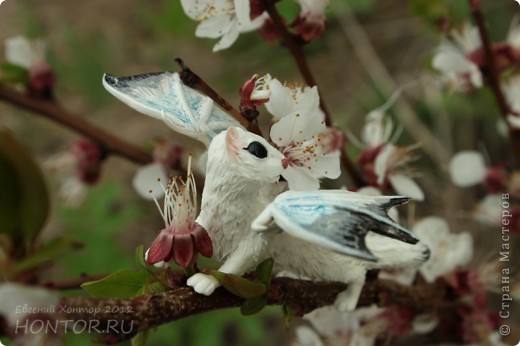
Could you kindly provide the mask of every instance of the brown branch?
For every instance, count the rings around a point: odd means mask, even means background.
[[[291,54],[297,65],[297,66],[307,85],[312,87],[317,85],[316,81],[311,71],[300,44],[296,41],[294,36],[288,31],[284,22],[275,5],[276,0],[264,0],[263,5],[272,20],[274,25],[284,44]],[[320,93],[320,107],[325,114],[325,121],[327,126],[331,126],[332,122],[330,113],[323,98]]]
[[[65,110],[58,104],[54,102],[31,97],[0,84],[0,99],[6,102],[47,118],[80,134],[96,142],[108,153],[114,154],[128,159],[136,163],[142,164],[146,164],[153,161],[152,155],[140,148],[133,145],[86,121],[82,118],[74,115]]]
[[[276,0],[264,0],[263,5],[273,22],[276,29],[284,44],[290,52],[297,66],[307,85],[312,87],[317,85],[316,81],[311,71],[304,53],[299,42],[296,41],[295,36],[291,35],[276,7]],[[355,187],[361,187],[367,185],[351,160],[345,152],[341,149],[341,162],[351,178]],[[328,127],[332,126],[332,120],[330,112],[318,87],[318,91],[320,100],[320,107],[323,111],[325,115],[325,122]]]
[[[520,165],[520,130],[513,128],[509,123],[507,119],[508,115],[511,113],[511,109],[508,103],[500,85],[500,74],[498,69],[493,51],[493,45],[486,26],[485,19],[482,13],[479,0],[469,0],[472,15],[477,25],[479,33],[482,43],[485,56],[485,63],[484,71],[487,77],[487,81],[492,91],[501,115],[508,126],[510,135],[510,139],[514,155],[516,159],[516,163]]]
[[[261,132],[256,121],[256,120],[251,121],[242,115],[240,111],[236,109],[224,98],[220,95],[198,75],[188,68],[180,58],[176,58],[175,61],[181,69],[180,76],[181,79],[184,84],[189,87],[197,90],[209,97],[225,111],[251,132],[261,135]]]
[[[62,297],[49,319],[56,322],[68,321],[70,326],[77,320],[97,328],[88,331],[101,333],[103,343],[112,344],[126,340],[140,332],[192,315],[220,309],[238,307],[242,304],[243,300],[222,288],[217,289],[210,297],[197,294],[190,288],[182,287],[167,292],[145,295],[132,299],[102,299],[79,297]],[[431,312],[452,309],[457,303],[450,299],[446,286],[419,284],[415,286],[403,286],[395,282],[386,280],[374,280],[366,282],[357,306],[367,306],[375,303],[381,306],[396,304],[411,308],[418,312]],[[332,304],[338,294],[347,288],[346,284],[335,282],[315,282],[285,278],[273,278],[267,300],[269,305],[286,305],[292,307],[300,316],[319,307]]]

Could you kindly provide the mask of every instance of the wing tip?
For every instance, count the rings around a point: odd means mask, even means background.
[[[408,203],[412,198],[411,198],[407,196],[393,196],[388,199],[388,200],[383,206],[386,212],[387,211],[390,209],[390,208]]]

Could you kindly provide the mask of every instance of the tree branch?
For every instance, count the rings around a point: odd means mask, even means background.
[[[261,136],[261,132],[256,121],[250,121],[244,117],[240,111],[236,109],[224,98],[220,95],[208,84],[199,76],[186,66],[181,58],[176,58],[175,61],[179,66],[181,68],[180,77],[183,83],[187,86],[196,89],[212,99],[213,101],[234,118],[243,126],[249,130],[249,131]]]
[[[242,304],[243,300],[220,287],[210,297],[197,294],[190,288],[182,287],[167,292],[144,295],[134,299],[102,299],[79,297],[63,297],[50,318],[54,322],[69,321],[69,326],[76,321],[85,321],[91,326],[90,320],[96,322],[96,331],[102,331],[102,342],[112,344],[129,339],[140,332],[192,315],[220,309],[238,307]],[[414,286],[403,286],[393,281],[383,280],[372,280],[365,283],[358,306],[399,304],[399,305],[412,308],[418,312],[447,310],[454,307],[456,303],[448,294],[446,287],[440,285],[420,283]],[[322,306],[331,305],[338,294],[347,288],[346,284],[335,282],[315,282],[285,278],[273,278],[267,298],[268,305],[289,305],[300,316]]]
[[[294,36],[289,32],[281,16],[275,7],[276,0],[264,0],[263,5],[273,22],[276,29],[285,45],[290,52],[297,66],[307,85],[312,87],[317,85],[316,81],[311,71],[304,53],[300,44],[296,41]],[[353,182],[356,187],[361,187],[366,185],[362,177],[351,160],[345,152],[344,150],[341,150],[341,161],[344,167],[347,171]],[[328,127],[332,126],[332,120],[330,112],[319,89],[318,90],[320,101],[320,107],[323,111],[325,115],[325,122]]]
[[[493,46],[486,26],[484,17],[481,10],[479,0],[469,0],[471,11],[478,28],[479,33],[482,43],[486,61],[485,68],[488,83],[492,91],[501,115],[508,126],[510,135],[510,139],[514,155],[516,159],[516,163],[520,165],[520,130],[513,128],[507,119],[508,115],[511,113],[511,109],[501,88],[500,83],[500,77],[493,51]]]
[[[140,148],[115,136],[104,130],[86,121],[82,118],[72,114],[65,110],[58,104],[54,102],[31,97],[0,84],[0,100],[4,101],[49,119],[78,133],[96,142],[108,153],[117,155],[139,164],[146,164],[153,161],[152,155]]]
[[[389,72],[384,63],[379,57],[366,32],[348,5],[345,1],[335,2],[335,7],[338,13],[337,20],[360,63],[365,70],[370,79],[376,84],[383,94],[390,95],[394,93],[399,87]],[[408,129],[408,133],[419,143],[425,144],[421,147],[431,158],[435,159],[439,166],[443,166],[449,161],[450,157],[442,143],[431,131],[427,126],[423,124],[417,116],[414,110],[403,98],[399,98],[395,103],[396,115],[403,126]]]

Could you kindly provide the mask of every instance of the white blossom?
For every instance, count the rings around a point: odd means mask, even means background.
[[[230,47],[238,38],[239,34],[257,29],[262,25],[266,17],[265,15],[261,15],[252,20],[251,15],[250,0],[181,0],[182,7],[185,12],[190,18],[200,22],[195,33],[196,37],[220,38],[220,41],[213,47],[213,51],[219,51]]]
[[[420,238],[422,242],[428,246],[431,252],[429,260],[423,264],[419,270],[426,280],[431,283],[437,278],[443,275],[451,272],[458,267],[467,264],[471,259],[473,252],[473,239],[470,233],[466,232],[455,234],[450,232],[449,226],[444,219],[437,217],[427,217],[416,224],[413,229],[414,233]]]
[[[496,226],[500,225],[501,221],[501,214],[503,210],[502,205],[502,197],[498,194],[488,194],[479,202],[476,208],[473,213],[474,219],[481,223],[485,225],[492,226]]]
[[[28,70],[38,65],[46,64],[46,43],[42,40],[30,40],[23,36],[16,36],[5,40],[5,60],[10,63],[28,69]]]
[[[415,200],[420,201],[424,201],[424,193],[414,180],[409,177],[406,173],[397,170],[413,160],[411,153],[412,148],[402,148],[389,143],[384,146],[384,147],[377,156],[374,162],[374,172],[377,178],[378,185],[383,185],[386,178],[394,190],[399,194],[410,197]]]
[[[365,118],[365,123],[362,130],[361,137],[363,144],[371,148],[376,147],[389,142],[394,132],[394,125],[392,120],[383,112],[379,110],[374,110],[367,114]]]
[[[151,163],[138,169],[132,180],[132,184],[136,192],[143,198],[150,200],[158,199],[164,196],[164,189],[169,181],[164,166],[159,163]]]
[[[319,188],[319,179],[324,177],[335,179],[341,174],[339,158],[340,154],[339,149],[343,141],[337,132],[332,129],[326,127],[324,114],[319,107],[319,98],[317,88],[283,86],[278,80],[274,79],[269,84],[271,92],[270,100],[265,104],[270,113],[278,120],[271,128],[270,133],[271,140],[286,157],[288,166],[284,171],[283,176],[288,181],[290,190],[314,190]]]
[[[484,158],[482,154],[476,151],[461,151],[454,155],[451,160],[449,166],[449,170],[452,182],[459,187],[468,187],[480,183],[484,180],[487,170]]]
[[[450,36],[454,39],[443,41],[437,49],[432,61],[432,66],[441,72],[444,82],[455,91],[463,92],[482,87],[483,83],[483,78],[478,65],[470,59],[470,54],[473,53],[481,47],[481,41],[477,28],[466,24],[458,31],[453,31]]]

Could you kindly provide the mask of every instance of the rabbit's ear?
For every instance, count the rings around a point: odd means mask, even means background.
[[[226,138],[226,150],[228,157],[229,161],[234,163],[238,162],[239,151],[243,148],[245,144],[243,139],[240,135],[239,131],[234,127],[230,127],[227,131]]]

